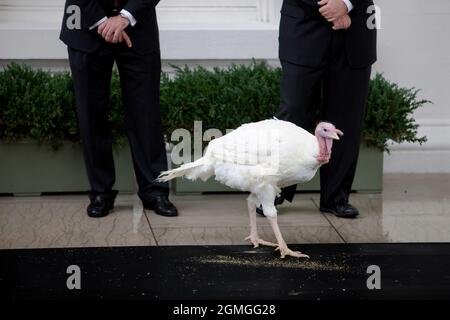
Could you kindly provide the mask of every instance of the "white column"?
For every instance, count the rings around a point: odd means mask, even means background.
[[[269,23],[277,25],[279,20],[279,14],[282,2],[282,0],[256,0],[257,4],[258,16],[258,20],[262,22]]]

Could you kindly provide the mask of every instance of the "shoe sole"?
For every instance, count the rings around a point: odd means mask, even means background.
[[[154,209],[144,208],[144,210],[143,208],[144,212],[151,211],[156,214],[161,216],[168,217],[177,217],[178,215],[179,214],[171,215],[166,215],[157,213]]]
[[[107,216],[115,210],[113,209],[109,209],[107,213],[105,215],[99,216],[93,216],[88,213],[87,212],[88,217],[93,218],[102,218]]]
[[[337,217],[342,218],[346,218],[351,219],[356,218],[359,214],[360,213],[352,214],[345,214],[343,215],[339,214],[335,211],[330,209],[320,208],[320,211],[324,213],[329,213],[333,214]]]

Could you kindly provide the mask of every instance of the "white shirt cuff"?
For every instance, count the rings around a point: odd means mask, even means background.
[[[108,19],[106,16],[104,17],[96,23],[89,28],[89,30],[91,30],[97,27]]]
[[[137,22],[136,20],[131,13],[124,9],[123,8],[120,12],[121,15],[126,17],[129,21],[131,26],[134,26]]]
[[[353,5],[351,1],[349,0],[343,0],[343,1],[347,7],[349,13],[353,8]]]

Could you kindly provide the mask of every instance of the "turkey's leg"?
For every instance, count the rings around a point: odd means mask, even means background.
[[[277,240],[278,244],[276,250],[280,250],[281,258],[285,258],[286,255],[299,258],[309,258],[309,256],[302,253],[301,252],[293,251],[288,248],[286,243],[281,234],[277,221],[277,217],[273,217],[268,217],[268,221],[269,220]]]
[[[257,232],[256,217],[256,205],[250,201],[248,201],[248,209],[250,221],[250,235],[244,239],[246,240],[250,240],[251,242],[254,246],[254,248],[256,248],[260,245],[270,246],[273,247],[277,247],[278,245],[274,243],[273,243],[260,239]]]

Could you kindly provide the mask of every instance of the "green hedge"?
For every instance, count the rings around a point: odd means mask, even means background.
[[[241,124],[271,117],[277,109],[279,101],[279,84],[281,73],[280,68],[271,68],[262,63],[254,63],[249,66],[232,66],[227,69],[215,69],[211,71],[200,67],[195,69],[177,68],[175,78],[163,74],[161,80],[161,107],[163,115],[164,131],[169,135],[176,128],[193,129],[194,120],[202,120],[204,129],[211,128],[226,129],[235,128]],[[0,140],[4,141],[33,140],[56,148],[66,141],[79,142],[79,137],[72,84],[69,72],[53,73],[40,70],[35,70],[25,65],[11,64],[0,72]],[[418,90],[401,88],[377,74],[371,82],[363,137],[368,145],[388,151],[388,141],[403,142],[417,142],[421,144],[426,141],[426,137],[418,137],[417,130],[418,126],[412,116],[415,110],[429,101],[417,99]],[[112,134],[116,143],[123,143],[125,135],[118,73],[114,73],[111,85],[112,92],[110,102],[111,107],[110,118]]]

